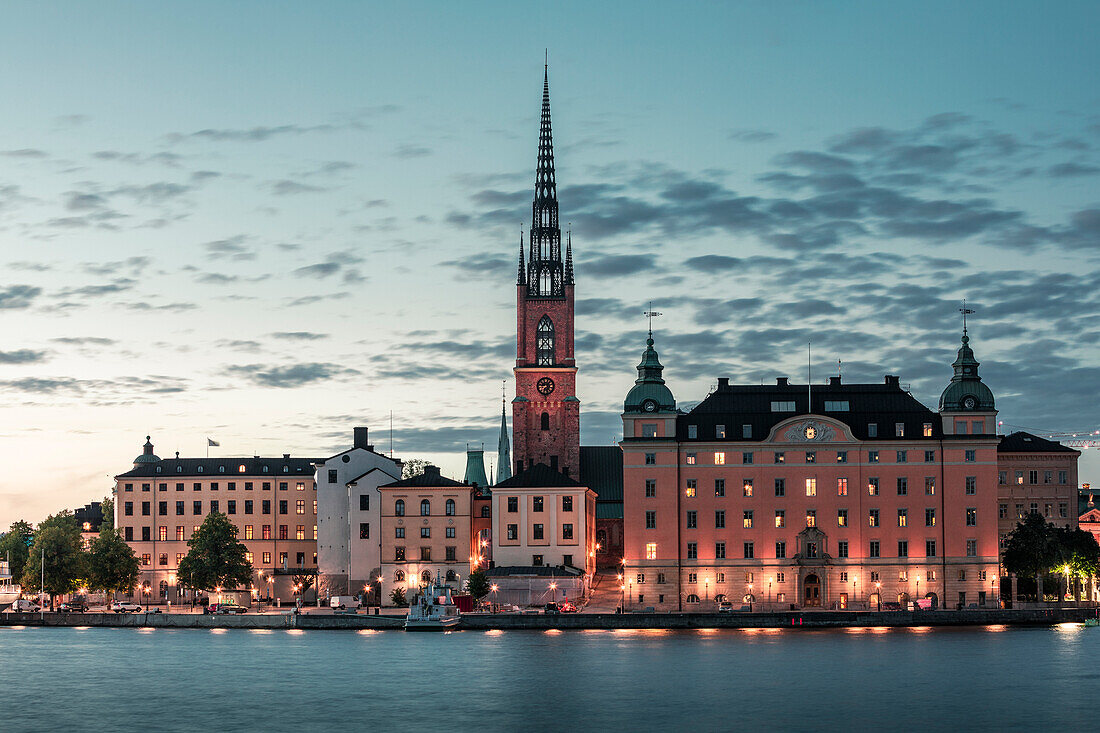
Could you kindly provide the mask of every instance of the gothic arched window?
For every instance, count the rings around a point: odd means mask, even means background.
[[[537,365],[554,365],[554,324],[548,316],[544,315],[537,324],[536,345],[536,361]]]
[[[552,287],[552,280],[550,272],[548,269],[543,269],[540,274],[540,281],[539,294],[545,296],[551,295]]]
[[[546,411],[541,414],[541,430],[550,430],[550,422],[549,415]]]

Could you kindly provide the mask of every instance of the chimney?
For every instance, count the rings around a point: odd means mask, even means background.
[[[777,386],[781,386],[784,387],[789,386],[789,377],[777,377],[776,382]]]
[[[427,465],[424,469],[424,475],[431,477],[440,477],[440,468],[436,466],[432,465]]]
[[[717,381],[718,381],[718,388],[720,389],[729,388],[729,377],[719,377]]]
[[[841,376],[829,376],[829,386],[841,386]]]
[[[355,448],[370,449],[368,443],[368,427],[353,427],[353,447]]]
[[[284,453],[283,455],[283,459],[288,459],[292,456],[288,453]]]
[[[887,386],[900,387],[900,377],[896,375],[885,375],[884,382]]]

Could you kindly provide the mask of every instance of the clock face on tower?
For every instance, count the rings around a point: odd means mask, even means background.
[[[550,377],[544,377],[539,379],[536,385],[537,391],[544,396],[548,396],[555,390],[555,383]]]
[[[977,403],[973,396],[966,396],[963,401],[963,407],[966,409],[974,409]]]

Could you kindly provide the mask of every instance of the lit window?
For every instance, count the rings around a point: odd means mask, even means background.
[[[898,527],[907,527],[907,509],[902,508],[897,510],[897,523]]]
[[[714,465],[725,465],[725,452],[714,452]]]
[[[245,465],[244,464],[240,464],[238,468],[238,472],[241,473],[245,473],[246,469]]]
[[[686,488],[685,493],[687,497],[695,497],[697,488],[697,479],[686,479]]]
[[[816,527],[816,510],[810,509],[806,511],[806,527]]]
[[[923,437],[932,437],[932,423],[924,423],[922,431]]]
[[[904,423],[895,423],[895,437],[904,437],[905,431],[905,427]]]
[[[775,528],[783,528],[785,525],[785,510],[775,510]]]
[[[744,479],[743,484],[743,497],[753,497],[753,479]]]
[[[657,559],[657,543],[646,543],[646,559],[651,560]]]
[[[805,488],[806,496],[816,496],[816,478],[806,478],[805,481]]]
[[[839,527],[846,527],[848,523],[848,509],[839,509],[838,512],[837,523]]]
[[[688,452],[686,455],[686,463],[689,465],[695,465],[697,460],[697,454],[694,452]]]
[[[848,496],[848,478],[837,478],[837,496]]]

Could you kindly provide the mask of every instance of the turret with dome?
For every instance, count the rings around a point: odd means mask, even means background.
[[[676,412],[675,398],[663,379],[663,367],[655,350],[652,330],[650,330],[646,342],[646,348],[637,367],[638,377],[633,388],[628,392],[624,404],[624,412]]]
[[[151,441],[151,436],[146,435],[146,442],[143,446],[143,453],[137,456],[132,463],[136,469],[144,464],[158,463],[161,459],[152,452],[154,447]]]

